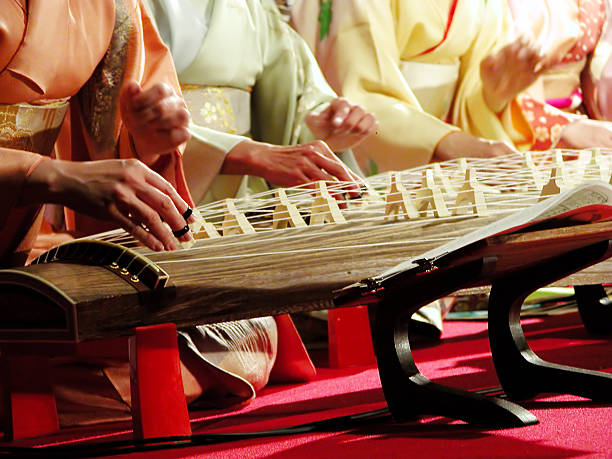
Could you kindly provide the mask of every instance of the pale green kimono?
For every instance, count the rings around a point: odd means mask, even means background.
[[[283,20],[273,0],[144,0],[162,36],[174,56],[181,84],[235,88],[251,91],[251,136],[254,140],[280,145],[288,145],[308,142],[315,139],[304,123],[305,116],[312,111],[320,111],[336,96],[323,77],[313,56],[303,41]],[[246,137],[217,131],[192,123],[190,141],[184,156],[189,185],[197,203],[206,195],[206,201],[212,201],[267,189],[267,184],[261,179],[219,175],[225,155]],[[347,162],[353,157],[351,153],[342,155]]]
[[[326,81],[305,41],[284,22],[274,0],[144,0],[164,40],[168,45],[173,55],[181,84],[236,88],[251,91],[251,137],[255,140],[278,145],[289,145],[313,141],[314,137],[303,121],[307,113],[323,110],[329,102],[337,97]],[[185,172],[195,202],[205,203],[267,190],[269,186],[262,178],[219,175],[225,155],[246,137],[220,132],[192,123],[190,131],[192,136],[184,153]],[[434,330],[439,331],[442,326],[439,306],[437,302],[427,306],[413,316],[420,323],[433,324]],[[361,173],[352,152],[339,152],[340,157],[354,172]]]

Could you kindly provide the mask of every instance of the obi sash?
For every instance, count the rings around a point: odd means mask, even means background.
[[[47,156],[51,154],[69,105],[66,99],[43,105],[33,105],[25,103],[13,104],[0,104],[0,146],[2,147],[32,152]],[[28,206],[13,209],[0,233],[0,265],[9,266],[24,265],[38,231],[42,218],[41,206]]]
[[[250,137],[251,125],[251,95],[250,91],[229,87],[223,87],[188,85],[182,85],[183,96],[195,124],[226,133]]]
[[[25,103],[6,105],[8,104],[0,104],[0,146],[2,147],[34,152],[48,157],[52,151],[68,108],[68,103],[65,99],[45,105],[33,105]]]

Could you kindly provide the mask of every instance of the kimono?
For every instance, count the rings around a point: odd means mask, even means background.
[[[533,3],[522,0],[507,0],[512,12],[516,36],[521,35],[531,40],[554,65],[545,71],[531,87],[527,89],[519,100],[527,118],[534,130],[535,138],[533,149],[544,150],[554,146],[561,135],[564,127],[577,118],[586,110],[588,115],[597,119],[605,119],[609,115],[606,101],[607,85],[602,75],[610,56],[610,42],[600,38],[607,36],[610,41],[609,33],[601,35],[606,21],[606,0],[545,0]]]
[[[0,188],[3,198],[0,202],[0,259],[3,267],[23,264],[36,237],[42,213],[41,206],[18,206],[28,171],[45,155],[64,160],[83,161],[117,158],[139,158],[171,182],[186,201],[192,203],[183,172],[180,148],[162,156],[148,151],[135,151],[119,110],[119,93],[124,81],[135,80],[145,89],[159,82],[166,82],[180,95],[180,89],[171,57],[138,0],[27,0],[4,0],[0,9]],[[127,371],[127,363],[73,361],[60,358],[54,362],[54,385],[62,426],[125,417],[129,412],[129,393],[121,397],[124,387],[115,374]],[[70,229],[89,234],[100,232],[109,227],[108,223],[73,214],[67,221]],[[202,382],[186,371],[186,387],[202,387]],[[61,130],[61,141],[56,141]]]
[[[293,24],[311,46],[324,73],[334,90],[375,114],[380,124],[380,130],[354,150],[361,167],[382,171],[407,169],[430,162],[437,145],[445,136],[460,129],[478,137],[507,142],[521,148],[528,148],[532,140],[531,132],[515,100],[498,113],[493,112],[484,101],[480,76],[480,61],[506,44],[511,34],[511,18],[505,0],[434,0],[425,2],[414,0],[335,0],[321,3],[316,0],[297,0],[292,11]]]
[[[15,208],[27,171],[40,155],[53,155],[60,159],[78,161],[138,157],[171,182],[187,202],[191,202],[182,168],[181,153],[178,149],[166,155],[151,156],[148,152],[136,152],[119,115],[118,96],[123,81],[135,80],[145,88],[162,80],[181,93],[170,56],[137,0],[103,0],[92,2],[61,0],[51,2],[44,0],[6,0],[0,12],[0,143],[2,188],[4,199],[0,205],[0,263],[6,266],[24,263],[37,232],[41,214],[39,206]],[[85,233],[101,232],[109,227],[108,223],[79,216],[70,218],[70,228]],[[64,129],[64,141],[54,145],[60,129]],[[71,122],[63,122],[68,116]]]
[[[234,146],[248,138],[277,145],[291,145],[315,140],[303,120],[308,113],[323,110],[336,96],[323,77],[314,58],[302,39],[286,24],[273,0],[145,0],[163,39],[168,45],[175,60],[185,99],[192,115],[191,136],[184,157],[189,185],[196,202],[208,202],[266,190],[268,186],[262,178],[218,175],[226,155]],[[342,159],[350,162],[350,153],[346,153]]]
[[[237,144],[250,138],[267,143],[285,145],[315,140],[303,121],[310,111],[321,110],[336,97],[325,81],[312,55],[301,39],[284,21],[273,0],[145,0],[145,4],[163,39],[172,53],[185,99],[192,117],[190,128],[191,137],[185,150],[184,161],[189,188],[196,202],[205,203],[266,190],[269,186],[262,178],[222,175],[220,171],[226,155]],[[212,397],[203,396],[198,404],[229,405],[249,401],[269,380],[299,382],[310,380],[315,374],[315,369],[289,316],[280,316],[192,327],[179,333],[191,354],[191,359],[206,361],[214,370]]]

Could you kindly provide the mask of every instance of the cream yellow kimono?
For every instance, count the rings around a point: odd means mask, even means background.
[[[315,140],[304,123],[304,116],[312,111],[324,109],[325,104],[336,97],[322,75],[313,56],[303,41],[283,20],[273,0],[145,0],[147,5],[174,57],[186,100],[190,104],[190,88],[209,88],[205,104],[195,93],[190,110],[194,119],[191,128],[192,137],[184,157],[187,179],[196,202],[200,202],[206,193],[206,202],[234,196],[247,187],[252,191],[263,190],[266,186],[263,180],[250,178],[247,182],[238,176],[218,176],[226,154],[236,145],[247,138],[279,145],[289,145]],[[223,90],[214,93],[215,87]]]
[[[380,170],[401,170],[429,162],[439,141],[451,132],[462,129],[476,136],[512,143],[521,147],[530,142],[531,132],[514,101],[499,114],[491,111],[483,99],[479,68],[481,60],[508,42],[510,28],[510,16],[505,0],[458,0],[453,11],[454,0],[333,0],[328,32],[324,23],[322,31],[318,23],[320,2],[316,0],[297,0],[291,14],[294,25],[315,51],[319,63],[331,86],[340,94],[374,112],[380,123],[379,131],[354,150],[360,165],[367,169],[371,158]],[[321,21],[326,22],[325,13]]]

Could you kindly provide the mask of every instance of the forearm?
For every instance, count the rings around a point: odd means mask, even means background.
[[[274,148],[269,144],[254,141],[246,139],[235,146],[228,152],[219,173],[233,175],[247,175],[260,176],[261,172],[259,166],[258,158],[264,150]]]
[[[0,148],[0,194],[4,197],[0,201],[0,227],[3,226],[12,208],[21,205],[21,201],[24,190],[27,174],[30,169],[42,156],[33,153],[17,150],[5,148]]]
[[[68,204],[69,198],[65,192],[69,183],[75,180],[71,168],[72,163],[68,161],[57,160],[46,157],[38,157],[32,164],[26,174],[23,184],[22,190],[17,205],[22,206],[33,205],[47,203],[57,203]]]

